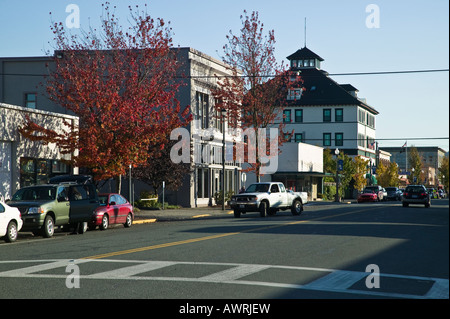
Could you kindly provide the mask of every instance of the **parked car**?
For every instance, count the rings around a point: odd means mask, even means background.
[[[20,212],[17,208],[11,207],[4,202],[0,202],[0,237],[4,237],[6,242],[12,242],[16,241],[19,231],[22,227],[23,223]]]
[[[101,230],[106,230],[110,224],[124,224],[125,227],[130,227],[134,219],[134,214],[132,205],[125,199],[122,195],[114,193],[106,193],[102,194],[99,194],[99,198],[100,206],[96,208],[95,212],[89,225],[89,229],[95,229],[98,225]]]
[[[407,186],[403,194],[402,201],[403,207],[408,207],[410,203],[411,204],[424,204],[426,208],[431,206],[431,200],[430,195],[424,185],[410,185],[408,186]]]
[[[403,193],[399,188],[395,187],[386,187],[387,194],[386,199],[389,200],[394,200],[401,201]]]
[[[30,231],[37,235],[42,235],[47,238],[53,236],[55,227],[60,226],[68,226],[73,228],[79,233],[85,232],[95,210],[99,205],[98,196],[95,187],[90,181],[90,176],[68,175],[64,175],[50,180],[49,184],[25,187],[16,191],[8,205],[19,208],[23,221],[22,231]]]
[[[438,193],[440,198],[446,198],[446,194],[444,190],[443,189],[439,189]]]
[[[364,194],[364,192],[368,193],[370,190],[373,193],[377,194],[377,201],[380,201],[384,199],[384,196],[383,189],[381,186],[377,185],[373,186],[366,186],[363,192]]]
[[[385,188],[382,188],[383,198],[384,201],[388,200],[387,199],[387,192]]]
[[[292,215],[300,215],[303,210],[303,205],[307,203],[307,192],[293,192],[285,189],[284,183],[274,182],[268,183],[256,183],[252,184],[246,189],[244,193],[233,195],[229,203],[231,208],[234,210],[234,217],[239,218],[241,213],[252,212],[259,212],[261,217],[265,217],[267,215],[274,215],[279,210],[291,210]]]
[[[358,203],[365,202],[374,202],[378,201],[378,193],[372,188],[365,188],[358,196],[357,201]]]

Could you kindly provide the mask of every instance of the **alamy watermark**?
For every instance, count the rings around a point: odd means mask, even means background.
[[[276,172],[278,167],[278,128],[257,128],[259,129],[249,128],[243,130],[240,128],[233,129],[228,127],[227,134],[228,138],[224,141],[222,134],[216,128],[200,129],[194,129],[192,137],[188,129],[182,127],[171,130],[170,139],[177,141],[172,147],[170,151],[170,159],[175,163],[191,163],[191,159],[196,164],[222,164],[222,152],[223,144],[225,141],[225,162],[229,162],[234,161],[240,163],[256,164],[257,160],[261,163],[260,174],[272,174]],[[193,121],[193,127],[199,127],[201,121]],[[230,136],[236,137],[236,141],[230,140]],[[191,158],[191,146],[193,147],[193,158]],[[212,143],[204,143],[208,141]]]
[[[380,9],[378,5],[374,4],[368,4],[365,9],[366,13],[370,13],[369,14],[366,18],[365,23],[366,27],[370,29],[375,28],[380,28]]]
[[[365,283],[367,288],[371,289],[374,288],[380,288],[380,269],[378,265],[374,264],[368,264],[366,268],[366,272],[370,273],[366,278]]]
[[[65,23],[67,27],[67,28],[71,29],[72,28],[80,28],[80,10],[78,5],[74,4],[70,4],[66,6],[65,12],[70,14],[66,17]]]
[[[65,270],[65,272],[70,274],[66,277],[66,279],[65,283],[67,288],[71,289],[76,288],[80,288],[80,270],[78,265],[76,265],[74,260],[71,260],[67,266]]]

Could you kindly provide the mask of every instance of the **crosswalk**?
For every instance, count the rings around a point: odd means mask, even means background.
[[[364,296],[378,296],[389,298],[448,299],[449,295],[449,279],[389,274],[380,273],[380,288],[368,288],[365,284],[366,278],[371,273],[357,271],[276,265],[204,262],[123,260],[113,259],[47,259],[45,260],[30,260],[0,261],[0,284],[2,278],[56,278],[66,279],[75,265],[79,270],[78,275],[80,280],[109,280],[170,281],[212,283],[260,286],[353,294]]]

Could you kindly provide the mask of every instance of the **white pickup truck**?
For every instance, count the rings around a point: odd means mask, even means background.
[[[307,203],[307,192],[294,192],[286,190],[282,182],[268,182],[266,183],[256,183],[249,186],[244,193],[233,195],[229,203],[231,208],[234,210],[234,217],[239,218],[241,213],[252,212],[260,212],[260,216],[273,215],[279,210],[291,209],[291,213],[294,215],[300,215],[303,210],[303,205]]]

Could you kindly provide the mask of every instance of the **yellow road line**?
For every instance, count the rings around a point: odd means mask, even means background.
[[[202,215],[197,215],[191,217],[193,218],[198,218],[211,216],[211,214],[200,214]]]
[[[238,232],[232,232],[202,237],[179,241],[166,243],[155,245],[137,248],[119,251],[102,254],[87,257],[79,258],[82,259],[98,259],[139,252],[162,248],[170,247],[197,242],[214,239],[235,235],[250,232],[270,229],[282,227],[289,225],[293,225],[315,221],[357,213],[364,211],[375,209],[374,207],[370,209],[364,209],[356,211],[333,215],[309,219],[310,220],[305,220],[292,222],[279,225],[266,226],[255,228],[250,229]]]

